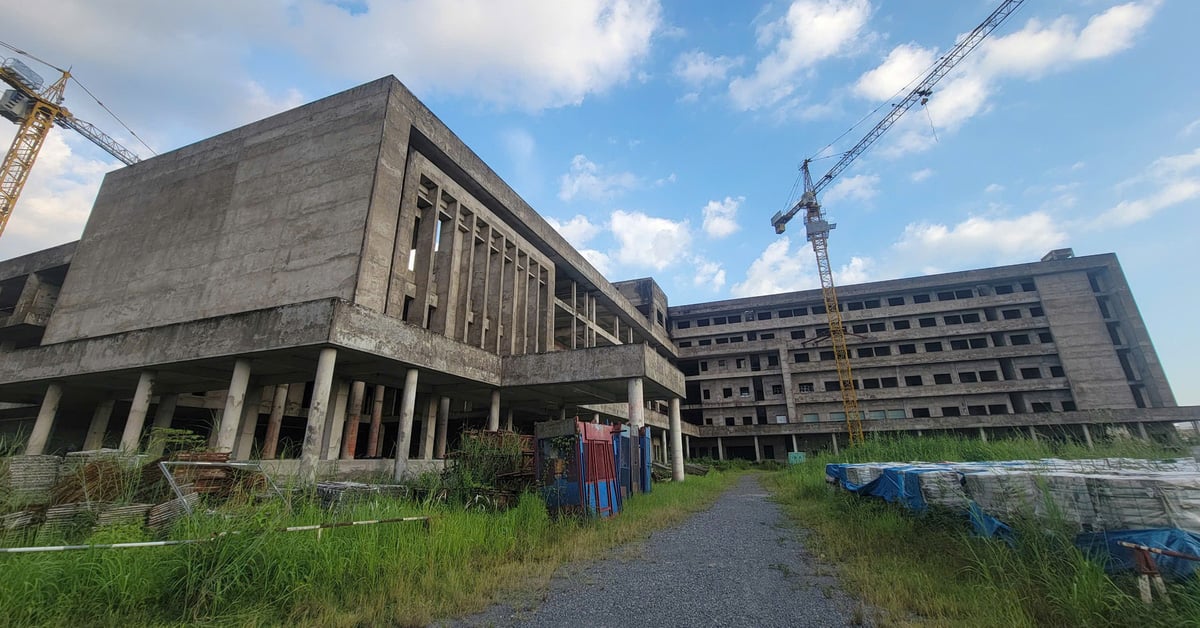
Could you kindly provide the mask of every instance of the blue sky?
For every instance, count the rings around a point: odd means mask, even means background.
[[[892,96],[994,9],[1000,0],[933,1],[803,0],[764,2],[677,0],[481,0],[199,2],[53,0],[7,7],[0,39],[66,66],[159,153],[387,74],[398,76],[473,149],[612,279],[654,276],[675,304],[816,287],[815,265],[797,224],[783,237],[774,235],[768,217],[787,206],[802,158],[848,149],[876,121],[874,117],[826,150],[826,146]],[[1200,265],[1200,83],[1194,79],[1200,4],[1189,0],[1068,0],[1030,1],[942,82],[926,108],[915,108],[826,191],[822,202],[838,227],[830,239],[831,256],[840,284],[1035,260],[1050,249],[1069,245],[1079,254],[1118,253],[1180,403],[1200,404],[1199,338],[1191,313],[1200,310],[1193,273]],[[78,238],[103,173],[117,165],[106,154],[66,130],[54,130],[0,244],[0,259]],[[145,157],[151,154],[73,84],[65,104]],[[814,162],[819,177],[834,161]],[[8,142],[14,127],[3,126],[0,141]]]

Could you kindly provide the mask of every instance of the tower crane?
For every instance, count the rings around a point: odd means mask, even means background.
[[[0,98],[0,115],[20,126],[0,168],[0,236],[2,234],[32,167],[52,125],[73,129],[126,165],[132,165],[140,161],[138,156],[95,126],[74,116],[62,103],[67,82],[72,78],[69,70],[58,69],[62,74],[60,78],[44,89],[45,80],[17,58],[9,58],[0,63],[0,78],[11,87]]]
[[[798,213],[802,212],[807,238],[812,244],[822,288],[822,295],[829,322],[829,333],[834,352],[850,445],[861,443],[864,439],[861,416],[846,342],[845,333],[830,264],[827,241],[829,233],[836,225],[828,221],[816,196],[873,144],[901,117],[916,104],[925,105],[933,93],[933,87],[985,38],[1008,18],[1025,0],[1006,0],[979,25],[939,59],[908,94],[854,146],[843,154],[827,173],[814,183],[810,173],[811,157],[802,161],[803,194],[789,210],[778,212],[770,219],[777,235],[784,233],[788,222]]]

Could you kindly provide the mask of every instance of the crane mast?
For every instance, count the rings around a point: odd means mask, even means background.
[[[812,159],[804,159],[801,168],[804,190],[800,200],[785,212],[777,212],[770,220],[777,234],[784,233],[788,222],[803,209],[807,240],[812,243],[822,288],[822,295],[829,323],[829,334],[834,353],[850,446],[864,441],[861,414],[839,305],[828,253],[828,234],[836,225],[828,222],[816,195],[873,144],[901,117],[916,104],[925,104],[933,92],[933,86],[1010,16],[1025,0],[1006,0],[978,26],[938,60],[911,91],[853,147],[844,153],[831,169],[814,183],[809,168]]]
[[[66,85],[72,74],[64,69],[61,77],[46,89],[41,89],[44,82],[41,76],[16,59],[7,59],[0,66],[0,79],[12,86],[0,98],[0,116],[19,124],[18,130],[0,168],[0,235],[2,235],[35,161],[53,125],[57,125],[73,129],[125,164],[131,165],[139,161],[138,157],[92,124],[74,117],[62,104]]]

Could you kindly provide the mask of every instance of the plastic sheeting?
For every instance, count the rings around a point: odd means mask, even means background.
[[[1112,458],[1070,461],[1054,459],[993,462],[901,463],[895,462],[848,464],[834,463],[826,465],[826,480],[854,493],[876,497],[922,513],[932,505],[966,512],[977,534],[1011,540],[1013,532],[1007,522],[1027,515],[1071,524],[1079,534],[1078,545],[1105,558],[1106,565],[1118,570],[1133,568],[1131,551],[1116,544],[1119,539],[1200,556],[1200,464],[1192,460],[1164,461]],[[1200,565],[1176,557],[1154,556],[1164,574],[1185,578],[1200,569]]]

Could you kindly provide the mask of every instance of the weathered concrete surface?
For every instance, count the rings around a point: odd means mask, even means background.
[[[1074,398],[1080,409],[1132,408],[1136,406],[1099,309],[1085,271],[1034,277],[1048,321],[1052,324],[1059,360],[1070,382]]]
[[[340,479],[365,476],[390,477],[393,471],[393,459],[356,459],[354,460],[320,460],[315,463],[316,477],[322,480],[329,478]],[[300,460],[296,459],[259,460],[263,470],[273,477],[286,478],[296,477],[300,470]],[[408,459],[406,471],[414,477],[426,472],[441,472],[444,468],[445,460]]]
[[[336,308],[329,338],[331,344],[388,358],[401,363],[466,379],[483,384],[499,385],[501,358],[493,353],[450,340],[442,336],[391,317],[349,303],[339,303]]]
[[[502,364],[502,382],[504,386],[527,386],[620,380],[623,388],[625,380],[635,377],[645,377],[648,398],[660,398],[667,395],[681,397],[685,394],[683,374],[661,356],[645,345],[621,345],[529,355],[504,357]]]
[[[334,308],[334,301],[323,300],[126,332],[101,337],[24,349],[6,354],[0,362],[0,382],[9,383],[35,381],[227,356],[234,356],[259,351],[320,344],[328,341]]]
[[[78,241],[67,243],[7,260],[0,261],[0,282],[47,269],[70,264],[73,258]]]
[[[108,174],[101,188],[44,340],[49,344],[331,297],[353,299],[389,87],[377,81]]]

